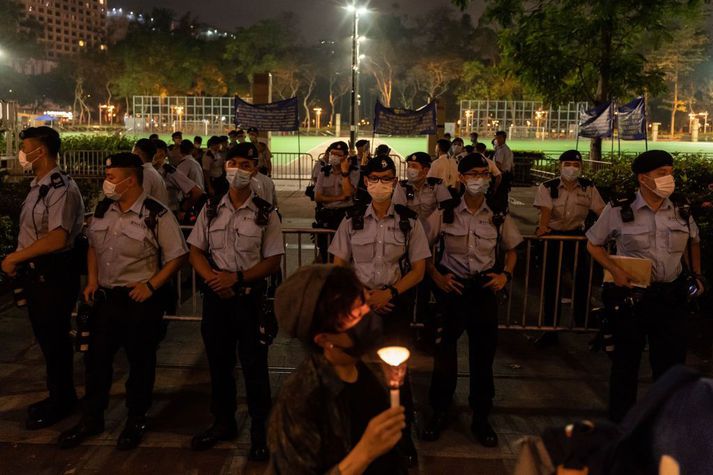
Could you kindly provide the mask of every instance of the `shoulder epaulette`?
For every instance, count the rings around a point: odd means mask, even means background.
[[[550,190],[550,195],[552,199],[557,199],[559,196],[559,187],[561,182],[560,178],[555,178],[544,182],[543,185]]]
[[[99,202],[95,208],[94,217],[99,218],[103,218],[106,212],[114,201],[109,198],[105,198]]]
[[[351,219],[352,225],[352,230],[362,230],[364,226],[364,216],[366,212],[367,206],[354,206],[347,211],[347,218]]]
[[[404,180],[400,180],[399,183],[400,186],[405,187],[408,185],[408,180],[406,179],[402,179]]]
[[[260,226],[265,226],[269,224],[270,215],[275,208],[272,204],[265,200],[257,196],[255,196],[251,199],[258,209],[256,216],[255,223]]]
[[[451,224],[454,222],[455,216],[454,212],[456,207],[460,204],[462,198],[451,198],[451,199],[443,201],[439,203],[439,209],[443,210],[443,223],[447,224]]]
[[[149,212],[154,214],[158,216],[162,216],[167,213],[167,209],[164,205],[157,201],[152,198],[146,198],[144,201],[144,205],[149,211]]]
[[[58,172],[55,173],[50,176],[51,180],[51,184],[50,186],[55,189],[63,187],[66,185],[65,181],[61,174]]]
[[[427,184],[433,187],[434,186],[439,185],[443,183],[443,181],[441,178],[435,177],[427,177],[426,180]]]
[[[610,203],[613,208],[620,208],[620,213],[622,222],[630,222],[634,221],[634,214],[631,205],[635,199],[635,195],[632,193],[627,193],[618,195],[613,198]]]
[[[583,177],[578,177],[578,181],[581,187],[585,189],[589,187],[594,185],[593,181],[591,179]]]

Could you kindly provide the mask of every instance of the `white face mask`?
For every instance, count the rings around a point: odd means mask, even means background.
[[[390,199],[392,195],[393,191],[393,185],[389,183],[384,183],[380,182],[374,183],[367,182],[367,190],[373,201],[379,203],[384,202]]]
[[[650,190],[658,196],[663,199],[667,198],[674,192],[675,188],[675,181],[673,175],[665,175],[667,176],[660,177],[653,179],[656,187],[652,188],[646,185]]]
[[[237,168],[226,168],[226,178],[232,187],[239,189],[243,189],[249,185],[251,181],[252,177],[252,172],[247,171]]]
[[[564,166],[561,171],[561,176],[563,180],[571,182],[577,179],[581,174],[581,169],[577,167],[571,166]]]
[[[116,184],[112,183],[105,179],[103,183],[102,190],[106,197],[112,200],[116,200],[120,199],[123,194],[116,191],[117,186],[127,180],[129,179],[127,178]]]
[[[24,171],[28,171],[32,170],[32,164],[40,158],[40,156],[33,160],[28,160],[27,156],[32,154],[41,148],[39,147],[28,153],[23,152],[25,151],[20,150],[18,154],[18,161],[20,165]]]
[[[330,154],[329,157],[329,164],[333,166],[339,166],[341,163],[341,159],[338,155],[332,154]]]
[[[480,194],[484,194],[488,191],[490,182],[488,179],[484,178],[467,179],[466,190],[470,195],[475,196]]]
[[[418,170],[414,168],[408,168],[406,172],[407,177],[408,181],[412,183],[416,181],[420,178],[421,172]]]

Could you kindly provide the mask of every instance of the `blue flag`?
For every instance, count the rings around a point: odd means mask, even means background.
[[[604,138],[612,136],[613,118],[613,106],[612,101],[589,110],[580,112],[580,119],[578,136],[582,137],[591,138]]]
[[[627,104],[618,108],[617,121],[617,126],[620,140],[645,140],[647,137],[647,129],[645,107],[645,102],[643,97],[638,97]]]
[[[374,133],[389,135],[426,135],[435,134],[437,129],[436,118],[437,105],[435,101],[417,110],[410,110],[387,108],[377,101],[375,109],[374,124]]]
[[[299,129],[298,110],[298,101],[296,97],[277,102],[266,104],[251,104],[244,101],[236,96],[234,105],[235,113],[235,125],[243,128],[254,127],[262,131],[294,131]]]

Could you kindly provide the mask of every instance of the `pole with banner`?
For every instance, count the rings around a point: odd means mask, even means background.
[[[646,150],[648,150],[647,125],[647,117],[644,97],[642,96],[634,99],[628,103],[618,108],[617,113],[617,127],[620,140],[627,140],[632,141],[641,140],[645,141]]]
[[[608,138],[612,139],[612,144],[611,155],[613,158],[613,102],[609,102],[585,111],[580,111],[580,121],[578,125],[578,136],[592,139],[601,138]]]

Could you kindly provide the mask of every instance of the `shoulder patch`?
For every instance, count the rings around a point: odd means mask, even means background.
[[[588,187],[593,186],[593,181],[588,178],[580,177],[578,179],[579,183],[583,188],[587,188]]]
[[[405,187],[408,185],[408,180],[404,179],[402,180],[400,180],[399,183],[400,186]]]
[[[263,199],[258,196],[254,196],[252,199],[253,203],[260,209],[265,211],[270,212],[274,209],[273,205],[267,201]]]
[[[434,186],[439,185],[443,183],[443,181],[441,178],[435,177],[427,177],[426,181],[430,186]]]
[[[57,172],[51,175],[51,182],[50,186],[55,189],[63,187],[66,185],[65,181],[63,177],[60,173]]]
[[[105,198],[99,202],[95,208],[94,217],[101,218],[103,218],[106,212],[114,201],[108,198]]]
[[[543,185],[548,188],[558,187],[559,186],[561,181],[560,178],[553,178],[555,179],[551,179],[544,182]]]
[[[153,213],[158,216],[162,216],[167,213],[167,209],[164,205],[157,201],[151,198],[146,198],[144,201],[144,205],[149,211],[149,212]]]

